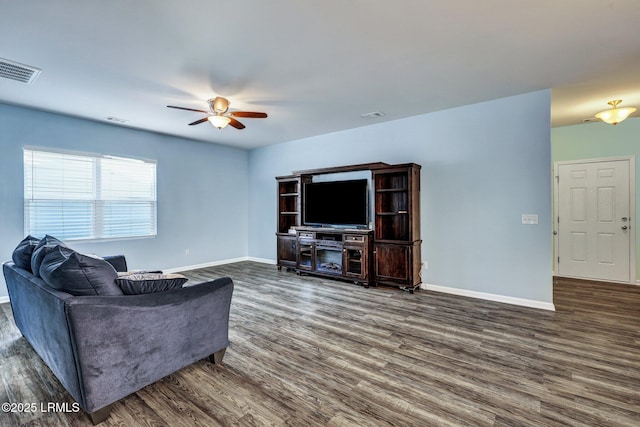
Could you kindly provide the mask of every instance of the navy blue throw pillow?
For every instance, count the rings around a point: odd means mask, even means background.
[[[45,237],[40,240],[38,244],[34,249],[31,258],[31,272],[37,277],[41,277],[39,272],[41,264],[46,255],[56,247],[56,246],[61,245],[66,247],[63,242],[58,239],[54,237],[49,235],[45,235]]]
[[[40,268],[40,275],[49,286],[76,296],[99,295],[124,295],[115,281],[118,275],[112,265],[100,258],[81,254],[63,246],[57,246],[45,256]]]
[[[12,259],[15,265],[20,268],[24,269],[31,272],[31,260],[34,249],[39,245],[40,239],[34,237],[29,235],[20,242],[14,250],[12,255]]]

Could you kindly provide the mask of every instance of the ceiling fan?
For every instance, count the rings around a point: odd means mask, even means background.
[[[229,111],[229,101],[225,98],[221,97],[218,97],[207,100],[210,111],[168,105],[167,108],[172,108],[204,113],[208,116],[188,124],[191,125],[196,125],[208,121],[215,127],[221,129],[229,125],[230,125],[237,129],[244,129],[245,125],[238,121],[235,117],[256,118],[266,118],[268,114],[261,112],[233,111]]]

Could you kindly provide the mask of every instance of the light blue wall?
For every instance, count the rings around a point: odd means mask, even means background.
[[[158,234],[155,238],[79,243],[69,242],[70,246],[80,251],[105,255],[119,253],[126,254],[130,269],[170,269],[247,256],[248,189],[248,156],[247,151],[152,133],[59,115],[0,104],[0,260],[10,260],[13,248],[23,237],[23,146],[29,145],[157,160]],[[0,280],[0,297],[7,295],[3,276]],[[190,249],[190,255],[185,255],[185,249]]]
[[[554,128],[551,132],[552,150],[552,162],[563,161],[608,158],[612,157],[635,156],[636,162],[636,224],[640,224],[640,197],[638,193],[640,189],[640,176],[638,164],[640,157],[640,118],[633,117],[615,126],[603,123],[592,123]],[[638,267],[640,263],[640,233],[636,232],[636,278],[640,280],[640,271]]]
[[[286,175],[295,170],[373,162],[400,163],[414,162],[422,165],[421,193],[422,256],[430,268],[422,274],[424,283],[552,303],[550,104],[550,91],[546,90],[463,107],[252,150],[249,154],[249,253],[252,257],[275,260],[276,193],[275,176]],[[521,225],[521,214],[539,214],[539,225]]]
[[[275,261],[276,190],[274,177],[303,169],[382,161],[389,163],[415,162],[422,165],[421,216],[424,260],[429,262],[429,269],[423,273],[424,283],[547,302],[552,302],[551,264],[550,91],[532,93],[257,149],[249,152],[198,142],[0,104],[0,259],[9,259],[14,246],[23,237],[22,150],[23,145],[44,146],[158,160],[158,238],[71,244],[81,251],[101,254],[126,253],[132,268],[173,268],[247,256]],[[522,213],[539,214],[540,223],[537,227],[519,224]],[[4,282],[0,280],[0,296],[6,295]],[[191,256],[184,255],[187,248],[191,248]]]

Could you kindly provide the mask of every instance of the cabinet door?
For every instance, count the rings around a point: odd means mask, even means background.
[[[406,241],[411,240],[409,225],[412,219],[410,215],[410,185],[408,172],[404,169],[392,172],[374,172],[375,198],[375,237],[377,240],[400,241]]]
[[[312,271],[316,269],[315,262],[315,243],[306,241],[300,240],[298,245],[297,260],[297,268],[301,270],[307,270]]]
[[[387,281],[402,282],[407,283],[410,278],[410,263],[411,247],[406,245],[384,244],[375,244],[374,258],[376,281],[382,282]]]
[[[419,210],[420,196],[420,165],[413,165],[373,171],[375,198],[374,202],[375,216],[375,239],[379,241],[394,242],[412,242],[420,239],[420,214]]]
[[[364,245],[345,245],[343,252],[344,257],[343,260],[343,269],[346,276],[361,279],[367,279],[367,259]]]
[[[295,236],[277,236],[277,248],[278,266],[291,266],[295,267],[297,259],[297,241]]]

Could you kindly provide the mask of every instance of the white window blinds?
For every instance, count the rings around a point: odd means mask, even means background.
[[[84,239],[103,239],[148,236],[156,235],[156,162],[98,155],[60,152],[37,148],[24,148],[24,195],[25,233],[40,237],[49,234],[63,240]]]

